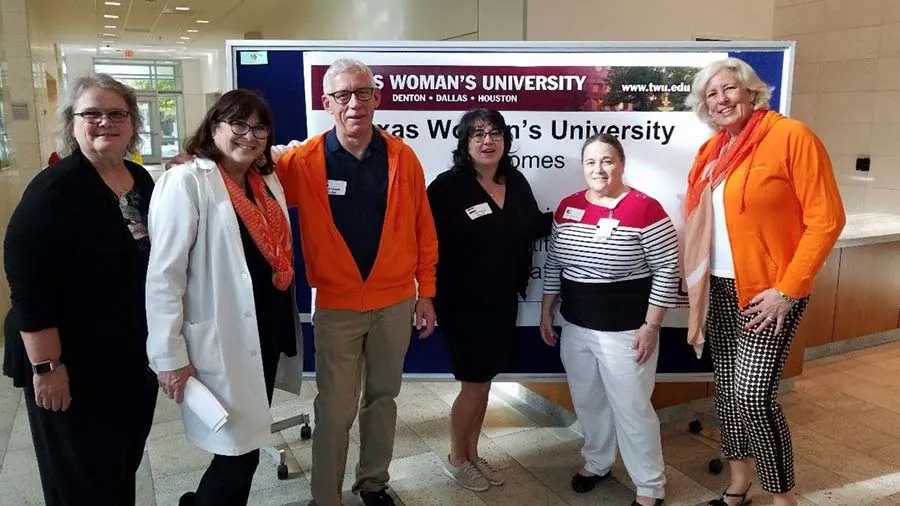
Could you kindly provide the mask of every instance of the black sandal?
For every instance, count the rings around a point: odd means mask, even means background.
[[[664,506],[664,499],[656,499],[654,505],[655,506]],[[636,501],[638,500],[634,500],[631,506],[644,506],[640,503]]]
[[[712,500],[708,503],[708,506],[731,506],[725,500],[725,498],[741,498],[740,502],[733,506],[746,506],[752,503],[752,499],[747,499],[747,495],[752,486],[752,482],[744,493],[740,494],[729,493],[726,488],[721,497]]]

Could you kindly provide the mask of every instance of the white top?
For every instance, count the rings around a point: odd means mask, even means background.
[[[733,258],[726,225],[724,202],[724,189],[727,181],[722,181],[713,191],[711,195],[713,207],[713,221],[711,261],[711,274],[716,277],[729,278],[733,279],[735,275]]]

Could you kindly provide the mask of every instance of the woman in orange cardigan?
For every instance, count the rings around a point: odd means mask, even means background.
[[[768,109],[771,90],[748,64],[733,57],[712,63],[700,71],[693,82],[689,104],[716,132],[699,150],[688,178],[685,237],[685,274],[690,302],[689,341],[699,348],[707,335],[714,367],[715,401],[722,428],[722,451],[730,466],[730,484],[721,497],[708,503],[715,506],[745,505],[751,480],[753,459],[762,489],[773,494],[774,506],[795,505],[791,491],[795,485],[790,431],[776,399],[780,377],[795,332],[803,315],[815,276],[833,248],[846,220],[828,154],[818,137],[802,123]]]

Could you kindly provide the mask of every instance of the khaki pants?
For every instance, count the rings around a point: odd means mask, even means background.
[[[323,309],[317,309],[313,319],[315,331],[317,396],[314,402],[315,420],[312,455],[311,492],[317,506],[340,506],[349,442],[349,432],[359,408],[360,430],[360,460],[356,468],[356,478],[353,491],[365,490],[376,491],[385,487],[389,479],[388,469],[392,458],[397,412],[395,398],[400,392],[404,359],[410,341],[414,298],[389,307],[369,312]]]

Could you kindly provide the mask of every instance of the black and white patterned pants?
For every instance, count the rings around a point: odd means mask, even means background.
[[[729,460],[755,458],[757,473],[761,488],[770,493],[786,493],[795,487],[793,455],[790,432],[777,398],[779,383],[792,340],[806,307],[808,298],[804,298],[791,309],[786,316],[781,333],[776,336],[774,323],[770,325],[760,334],[742,330],[744,325],[752,318],[741,316],[734,280],[712,276],[710,290],[710,307],[707,318],[706,328],[714,372],[716,409],[721,423],[723,457]]]

